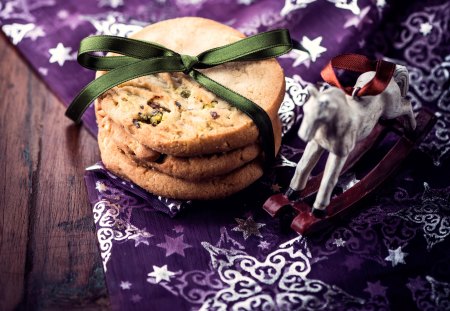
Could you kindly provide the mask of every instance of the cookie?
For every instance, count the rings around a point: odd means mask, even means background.
[[[257,159],[233,171],[228,174],[196,182],[189,181],[171,176],[150,168],[138,165],[122,151],[121,151],[110,137],[105,135],[104,131],[99,131],[99,144],[102,160],[107,169],[116,174],[135,183],[144,189],[156,195],[170,198],[190,200],[205,200],[223,198],[239,191],[245,188],[257,180],[263,175],[263,170],[261,164]]]
[[[188,76],[181,73],[163,73],[141,77],[124,83],[104,93],[96,102],[110,116],[113,121],[121,126],[139,142],[157,152],[179,156],[194,156],[224,152],[249,145],[257,141],[259,133],[257,128],[251,119],[241,111],[216,96],[202,87]],[[275,58],[261,61],[229,63],[212,68],[201,70],[205,75],[255,102],[259,105],[274,119],[284,96],[284,74]],[[195,55],[208,49],[231,43],[241,39],[245,36],[228,26],[206,19],[194,17],[187,17],[163,21],[149,26],[136,33],[132,38],[156,42],[182,54]]]
[[[105,135],[111,138],[119,149],[123,151],[139,165],[155,169],[163,173],[179,178],[195,181],[197,181],[228,173],[240,167],[253,160],[260,155],[261,151],[259,145],[254,143],[250,145],[223,153],[192,157],[177,157],[170,155],[164,155],[160,154],[158,158],[150,160],[146,155],[152,153],[150,149],[137,142],[134,138],[126,134],[122,128],[113,122],[107,115],[106,117],[99,117],[99,131],[105,132]],[[281,141],[281,123],[279,120],[275,122],[274,135],[277,138],[275,142],[276,148],[278,151]],[[146,152],[141,152],[146,149],[150,151]]]

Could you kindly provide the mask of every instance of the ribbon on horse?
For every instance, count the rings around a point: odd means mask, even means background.
[[[327,64],[321,72],[321,75],[324,81],[343,90],[346,94],[359,97],[364,96],[371,96],[380,94],[385,90],[391,80],[396,68],[396,64],[382,60],[377,60],[375,61],[371,60],[365,56],[357,54],[344,54],[335,57]],[[343,86],[340,82],[334,70],[339,69],[362,73],[370,71],[375,71],[375,77],[360,89],[355,89],[351,86]]]

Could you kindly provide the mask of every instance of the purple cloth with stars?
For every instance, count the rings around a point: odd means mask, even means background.
[[[450,309],[450,179],[450,80],[450,3],[446,1],[411,1],[407,3],[384,0],[292,0],[280,1],[258,0],[98,0],[94,1],[16,0],[10,1],[0,0],[0,21],[3,31],[52,90],[67,104],[95,74],[81,68],[75,61],[78,44],[83,37],[94,34],[128,35],[146,25],[161,20],[186,15],[207,17],[230,25],[249,35],[271,29],[285,27],[310,52],[293,51],[279,59],[286,73],[286,96],[279,113],[283,124],[283,144],[275,166],[263,179],[235,196],[215,202],[183,202],[156,197],[109,173],[98,163],[86,169],[86,178],[112,309],[117,310],[370,310],[403,309],[439,310]],[[296,134],[302,115],[302,106],[307,95],[306,84],[320,81],[319,71],[331,57],[344,52],[358,52],[407,66],[410,73],[410,90],[408,95],[416,109],[425,106],[435,109],[438,122],[424,141],[402,165],[398,173],[372,196],[361,203],[357,212],[319,234],[306,238],[285,229],[278,220],[270,218],[260,207],[270,194],[285,190],[304,146]],[[84,116],[84,125],[95,135],[96,125],[92,108]],[[345,175],[339,182],[343,189],[361,177],[354,174]]]

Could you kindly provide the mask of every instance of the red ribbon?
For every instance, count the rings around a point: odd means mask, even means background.
[[[324,81],[345,91],[349,95],[364,96],[377,95],[384,91],[391,79],[397,66],[393,63],[382,60],[373,61],[365,56],[356,54],[344,54],[335,57],[327,64],[321,72],[321,75]],[[361,88],[353,95],[354,89],[352,86],[343,86],[340,82],[335,73],[335,69],[340,69],[362,73],[370,71],[375,71],[376,73],[373,79],[371,80]]]

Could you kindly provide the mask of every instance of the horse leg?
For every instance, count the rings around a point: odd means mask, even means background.
[[[299,191],[305,189],[307,181],[314,167],[317,163],[323,153],[324,149],[320,146],[312,139],[307,145],[303,154],[298,164],[297,164],[295,173],[290,183],[290,186],[286,193],[287,196],[291,199],[295,198]]]
[[[325,208],[329,205],[332,192],[336,184],[341,171],[347,159],[348,155],[344,156],[338,156],[332,153],[330,153],[327,160],[326,165],[321,182],[313,207],[312,212],[315,216],[322,217],[326,215]]]
[[[408,99],[404,98],[401,98],[402,104],[402,115],[406,115],[408,119],[409,123],[408,126],[411,131],[415,129],[416,127],[416,120],[413,112],[411,103]]]

